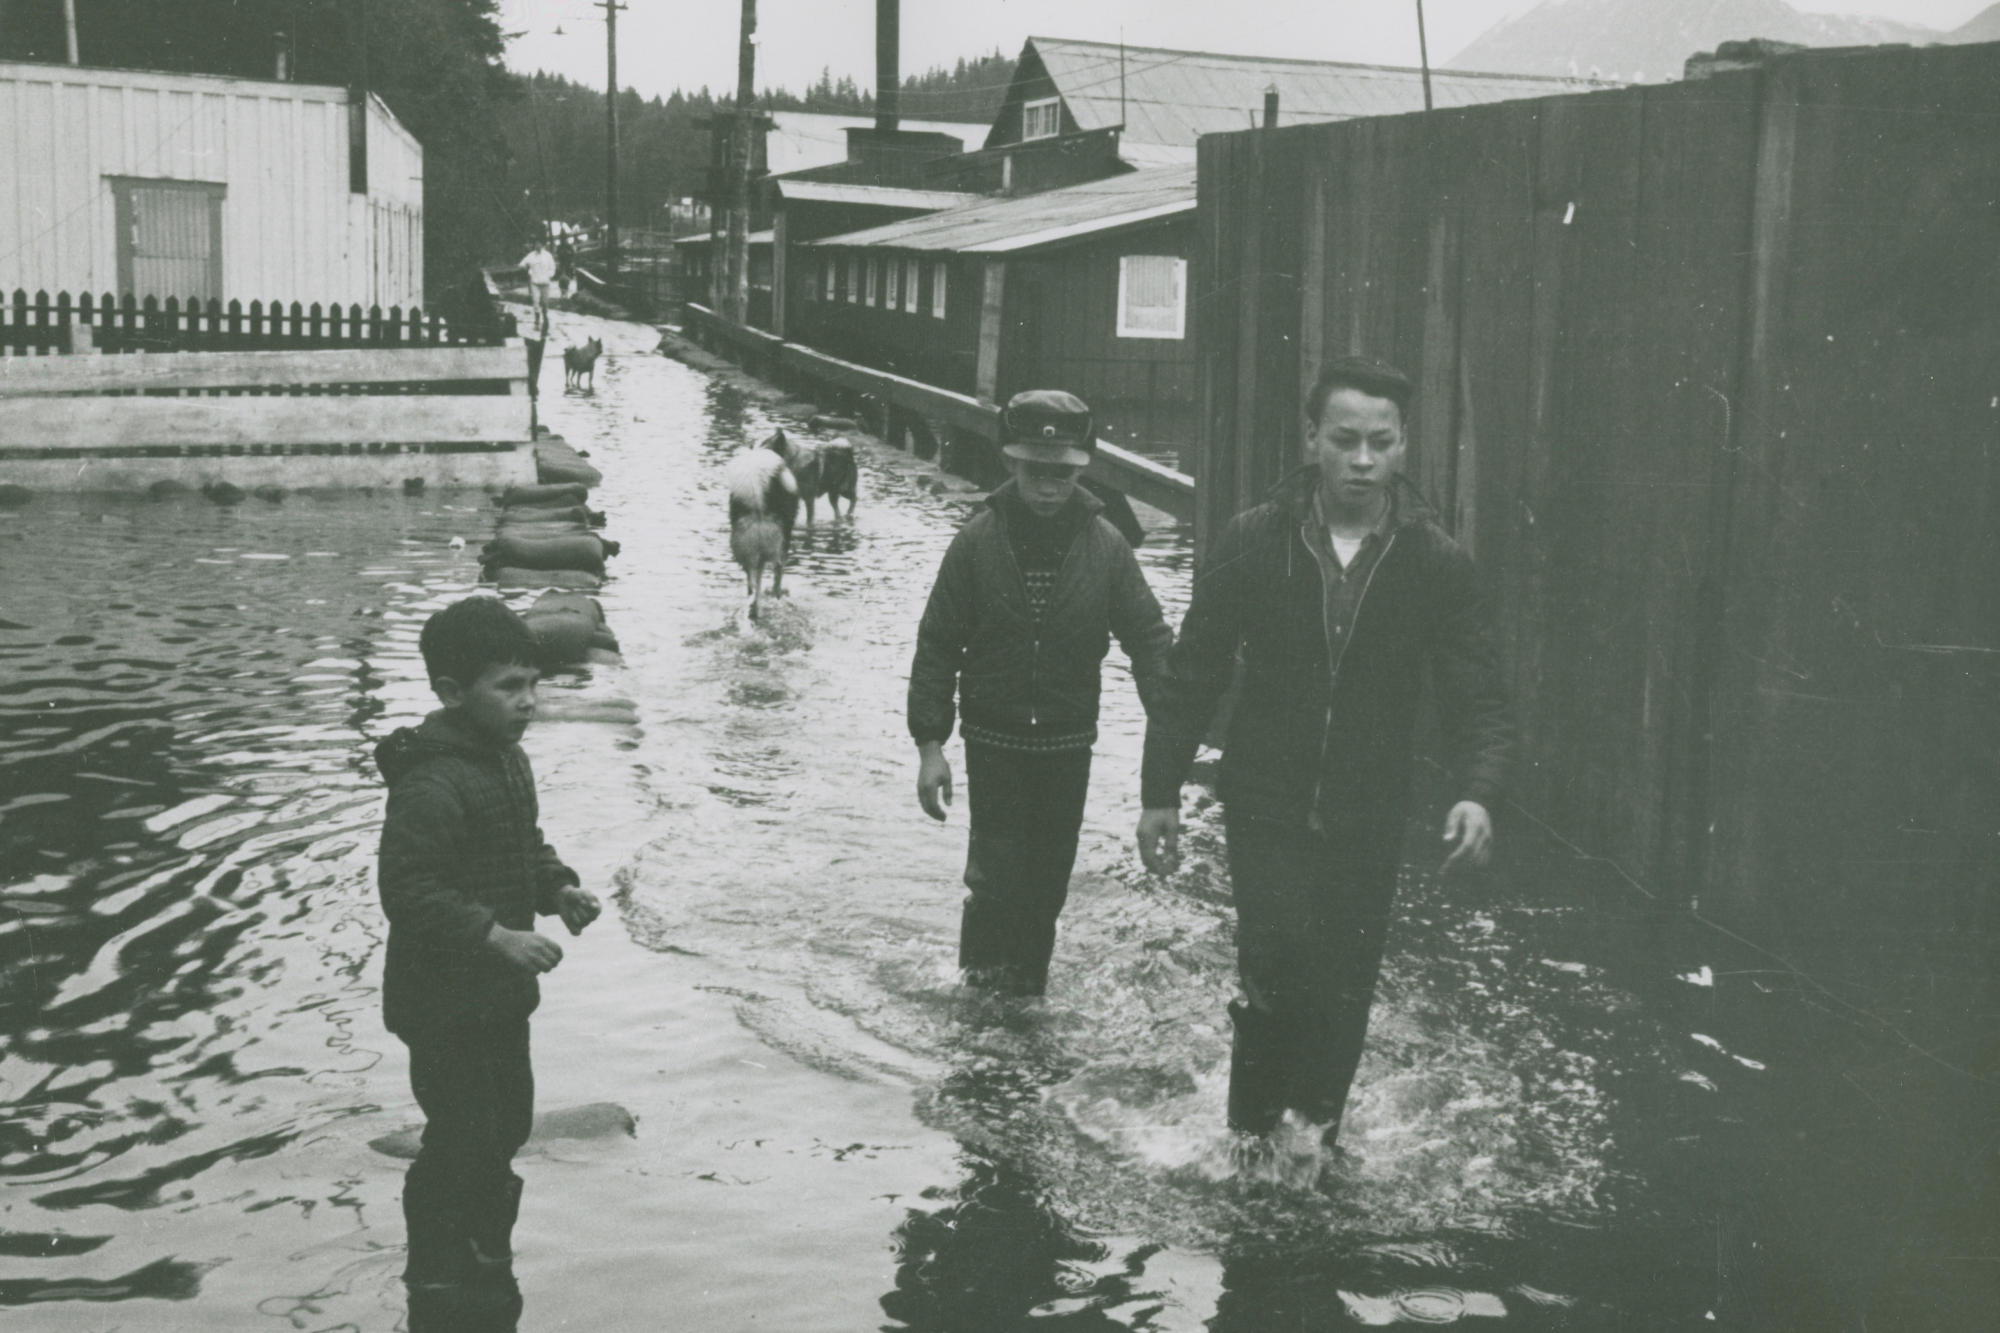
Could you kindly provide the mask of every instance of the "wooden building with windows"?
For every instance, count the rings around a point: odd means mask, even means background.
[[[379,98],[338,87],[259,79],[0,61],[0,290],[168,298],[410,307],[423,303],[423,151]]]
[[[795,247],[785,293],[788,337],[837,356],[995,402],[1031,386],[1067,389],[1093,405],[1104,438],[1156,455],[1176,453],[1196,439],[1198,405],[1187,270],[1194,254],[1195,172],[1191,165],[1136,172],[1021,198],[991,198]]]

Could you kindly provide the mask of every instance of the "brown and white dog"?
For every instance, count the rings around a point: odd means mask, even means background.
[[[764,445],[738,453],[724,468],[729,494],[730,542],[732,555],[745,573],[750,617],[754,622],[760,616],[764,572],[770,570],[772,596],[782,596],[782,576],[799,504],[800,486],[785,460],[781,434]]]
[[[589,388],[594,394],[594,366],[602,351],[601,339],[594,337],[580,346],[569,346],[564,349],[565,388],[583,389],[586,378],[590,381]]]

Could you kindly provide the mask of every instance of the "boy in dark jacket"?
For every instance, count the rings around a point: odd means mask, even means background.
[[[1392,366],[1346,357],[1325,366],[1307,399],[1304,467],[1285,480],[1269,501],[1234,517],[1198,570],[1161,707],[1149,711],[1138,838],[1143,859],[1156,872],[1177,864],[1181,785],[1235,675],[1243,681],[1226,733],[1219,782],[1234,903],[1242,998],[1230,1007],[1234,1032],[1228,1112],[1231,1128],[1262,1138],[1293,1110],[1334,1143],[1360,1056],[1390,917],[1408,809],[1417,703],[1428,678],[1459,781],[1445,828],[1446,870],[1485,863],[1492,839],[1490,817],[1513,745],[1513,729],[1486,610],[1468,553],[1444,532],[1415,489],[1400,479],[1413,384]]]
[[[563,950],[533,929],[536,912],[558,915],[574,935],[598,915],[600,904],[542,838],[532,771],[518,743],[534,713],[538,654],[534,635],[514,612],[494,597],[471,597],[432,615],[421,632],[420,646],[430,681],[443,706],[414,728],[401,728],[376,746],[376,762],[390,790],[378,861],[380,896],[389,925],[383,990],[386,1026],[409,1047],[412,1088],[426,1119],[420,1150],[407,1175],[404,1197],[409,1249],[405,1276],[414,1300],[449,1292],[476,1276],[506,1277],[522,1185],[510,1162],[531,1131],[533,1091],[528,1020],[539,999],[537,976],[558,964]]]
[[[1163,677],[1171,635],[1125,538],[1102,516],[1102,504],[1077,482],[1096,445],[1091,413],[1078,398],[1056,390],[1032,390],[1014,396],[1001,414],[1002,448],[1012,477],[958,533],[945,555],[920,626],[909,686],[908,727],[921,752],[917,793],[924,812],[941,821],[951,799],[952,775],[942,747],[961,711],[972,814],[959,957],[968,984],[1005,994],[1040,995],[1045,988],[1057,923],[1077,850],[1098,716],[1101,664],[1114,634],[1129,657],[1142,700],[1150,704]]]

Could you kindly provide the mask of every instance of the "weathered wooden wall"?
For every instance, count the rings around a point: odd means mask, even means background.
[[[1198,533],[1209,536],[1297,459],[1302,392],[1323,357],[1358,350],[1395,360],[1419,378],[1411,467],[1477,555],[1493,590],[1526,740],[1517,803],[1571,842],[1663,892],[1700,902],[1780,944],[1804,940],[1825,920],[1992,930],[2000,851],[2000,306],[2000,45],[1799,55],[1714,80],[1203,139],[1197,300],[1208,444],[1198,463]]]
[[[1192,318],[1186,320],[1182,339],[1118,337],[1120,259],[1127,255],[1169,255],[1192,260],[1195,242],[1194,218],[1182,215],[1131,231],[1009,260],[1005,341],[1001,365],[1001,394],[1037,387],[1059,387],[1075,392],[1091,404],[1105,437],[1143,451],[1181,451],[1183,464],[1200,436],[1199,387]]]

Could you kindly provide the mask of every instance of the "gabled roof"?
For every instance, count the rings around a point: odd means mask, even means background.
[[[1403,113],[1425,108],[1421,69],[1283,58],[1238,56],[1032,36],[1025,49],[1039,57],[1081,131],[1123,126],[1123,142],[1192,147],[1201,134],[1254,128],[1260,123],[1266,88],[1276,85],[1281,125]],[[1440,108],[1592,90],[1619,85],[1588,79],[1439,70],[1432,69],[1433,101]]]
[[[773,177],[770,184],[785,199],[806,202],[858,204],[931,211],[954,207],[983,197],[965,192],[907,188]]]
[[[992,199],[813,242],[817,245],[886,248],[911,251],[986,254],[1011,253],[1175,215],[1192,213],[1196,206],[1196,171],[1192,165],[1141,171],[1022,197]]]

